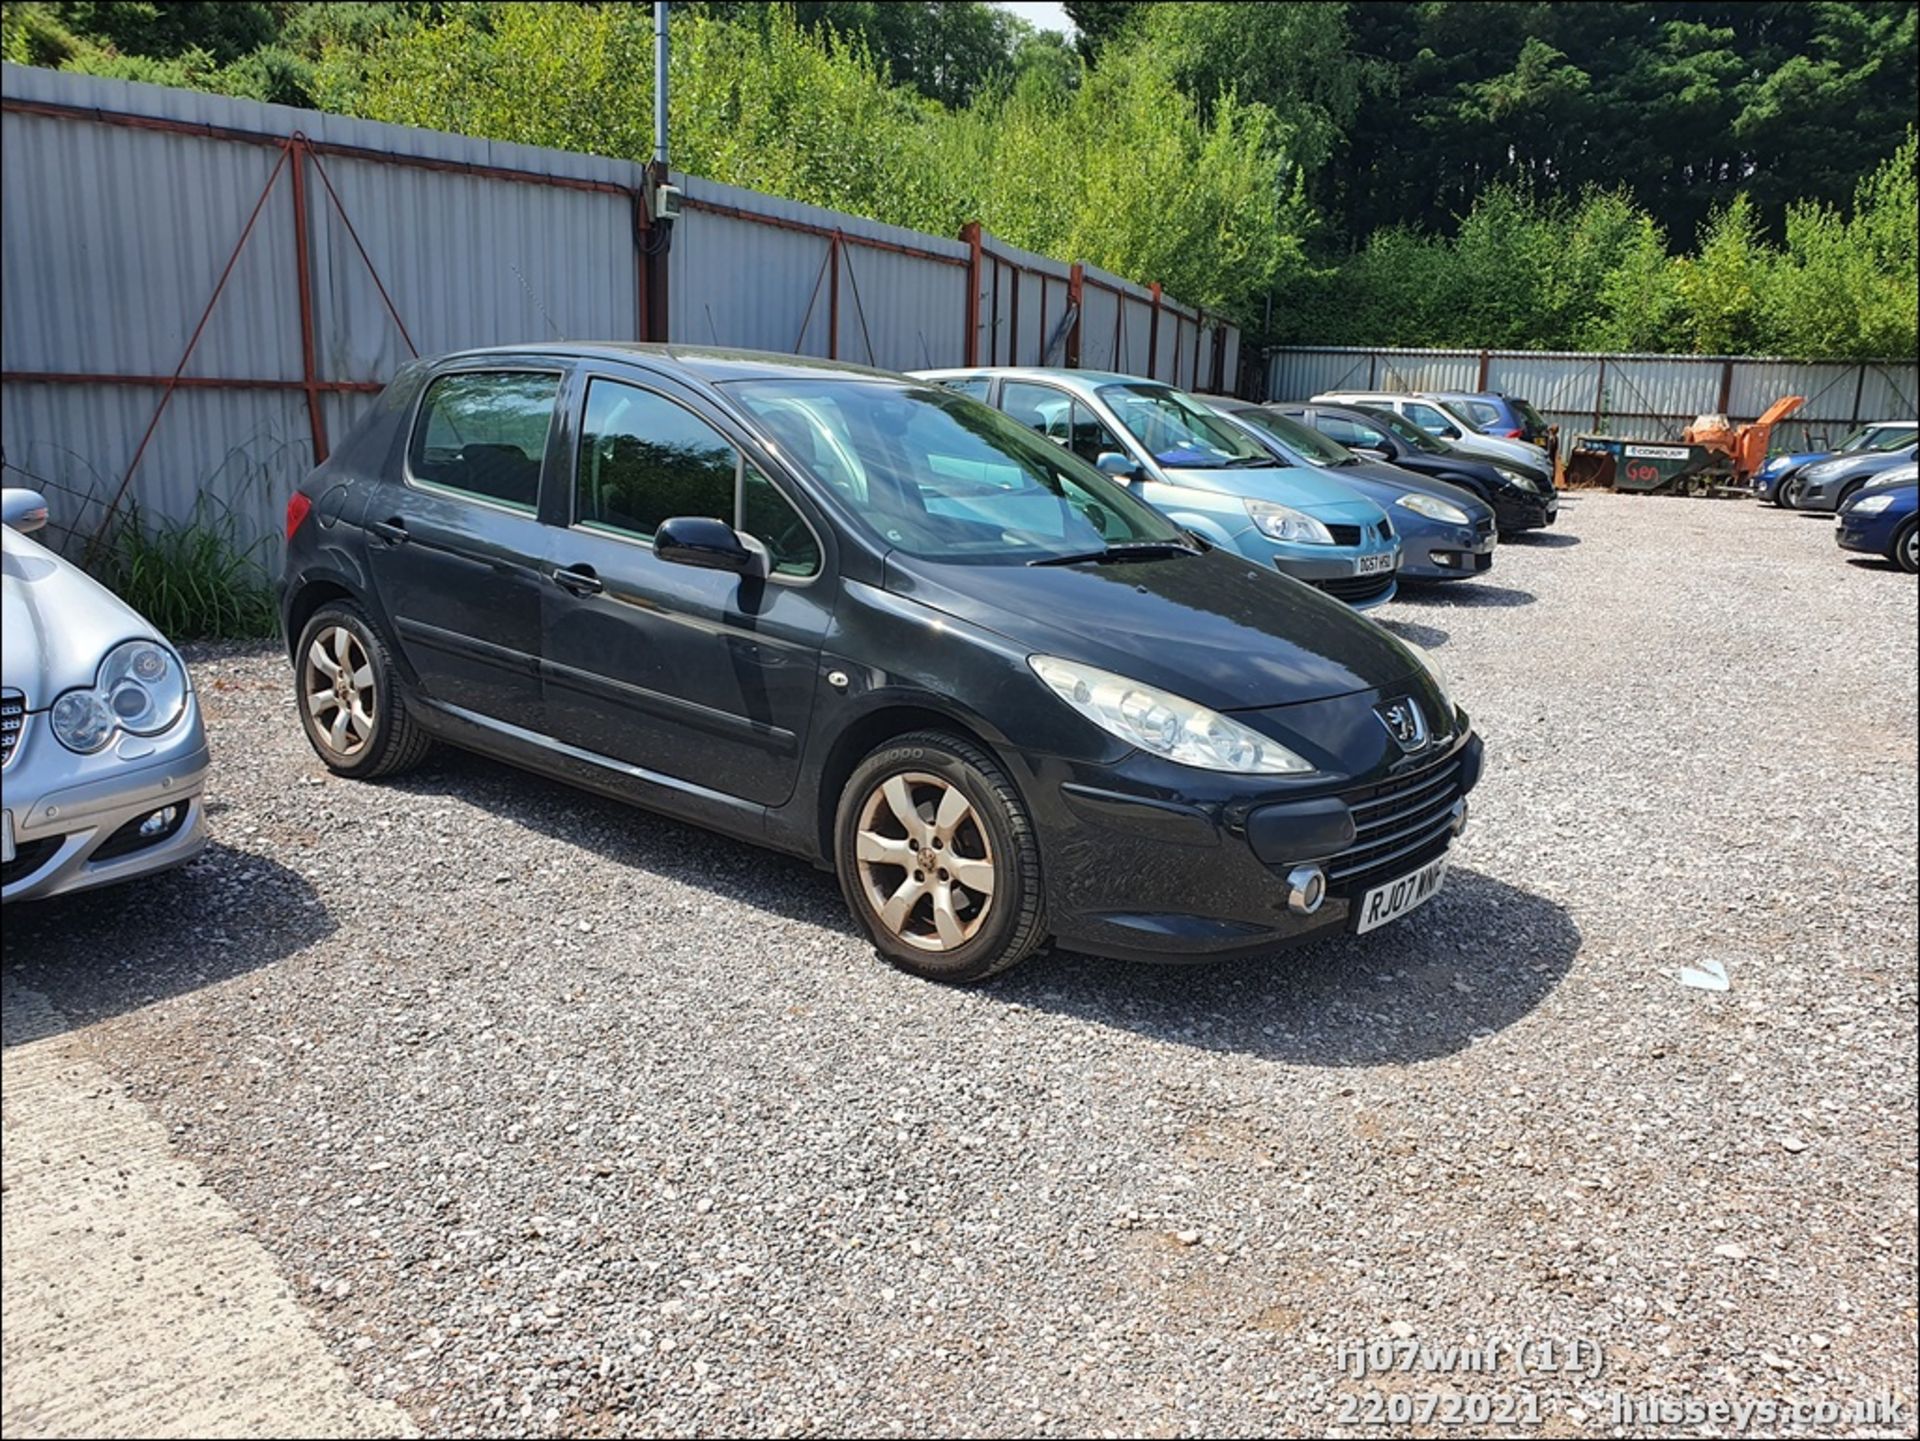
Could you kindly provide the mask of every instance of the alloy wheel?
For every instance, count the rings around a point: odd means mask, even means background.
[[[946,953],[961,946],[976,936],[992,905],[996,882],[995,862],[986,830],[968,797],[953,783],[927,773],[907,772],[889,776],[871,791],[863,804],[855,836],[855,852],[861,888],[878,922],[903,942],[921,950]]]
[[[1905,568],[1910,572],[1920,570],[1920,528],[1909,528],[1903,542],[1904,560]]]
[[[302,681],[306,707],[315,735],[336,755],[346,759],[357,755],[371,742],[375,728],[376,704],[373,667],[362,640],[344,625],[332,625],[318,632],[304,657]]]
[[[1782,503],[1785,509],[1798,509],[1801,493],[1805,483],[1797,477],[1793,477],[1783,484],[1781,491]]]

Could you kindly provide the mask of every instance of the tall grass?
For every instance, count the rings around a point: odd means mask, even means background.
[[[261,555],[274,538],[262,535],[248,544],[232,506],[202,493],[188,520],[148,519],[135,504],[125,507],[92,564],[94,574],[170,639],[247,639],[271,636],[277,624],[276,592]]]

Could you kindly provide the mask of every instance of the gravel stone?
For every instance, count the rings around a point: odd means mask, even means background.
[[[1409,1335],[1436,1345],[1547,1337],[1598,1345],[1603,1374],[1432,1378],[1460,1392],[1534,1390],[1557,1431],[1611,1428],[1609,1397],[1903,1399],[1912,1436],[1916,1366],[1916,589],[1912,578],[1837,553],[1828,522],[1751,505],[1575,493],[1554,531],[1504,544],[1486,581],[1405,595],[1377,618],[1440,656],[1488,745],[1488,768],[1445,892],[1407,922],[1257,962],[1169,970],[1053,953],[980,990],[949,990],[892,972],[855,938],[831,877],[798,863],[452,751],[385,785],[330,778],[300,736],[285,659],[270,647],[193,650],[214,749],[211,847],[174,876],[7,912],[4,975],[64,1013],[270,1253],[354,1381],[438,1434],[1321,1433],[1363,1383],[1340,1372],[1336,1347]],[[1722,961],[1727,991],[1682,986],[1678,971]]]

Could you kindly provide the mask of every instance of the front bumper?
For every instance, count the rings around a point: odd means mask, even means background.
[[[1896,533],[1905,515],[1893,515],[1885,511],[1863,516],[1851,510],[1842,510],[1837,517],[1835,532],[1836,545],[1845,550],[1892,558]]]
[[[1403,546],[1400,576],[1402,580],[1441,580],[1470,578],[1482,574],[1493,566],[1496,542],[1494,521],[1486,521],[1481,527],[1452,525],[1421,519],[1417,525],[1402,518],[1399,522]]]
[[[1557,490],[1548,490],[1543,493],[1532,493],[1510,488],[1496,493],[1492,500],[1500,533],[1504,534],[1550,527],[1557,518],[1559,499]]]
[[[1482,767],[1483,745],[1461,715],[1458,734],[1424,752],[1335,785],[1291,790],[1251,777],[1210,775],[1136,754],[1117,766],[1092,768],[1047,761],[1036,774],[1036,808],[1053,932],[1062,946],[1120,959],[1180,962],[1262,953],[1355,926],[1354,909],[1369,890],[1413,871],[1448,850]],[[1299,914],[1288,906],[1288,875],[1302,865],[1318,865],[1327,879],[1326,899],[1313,914]],[[1347,697],[1347,709],[1366,715],[1375,696]]]
[[[93,757],[73,756],[50,734],[44,713],[31,714],[4,777],[5,822],[12,836],[12,858],[0,866],[0,900],[7,902],[42,898],[126,880],[185,864],[204,847],[206,836],[203,796],[209,756],[196,698],[189,697],[188,713],[166,735],[154,738],[124,737]],[[139,831],[149,821],[150,835]]]
[[[1805,478],[1796,500],[1796,508],[1805,511],[1834,511],[1838,508],[1840,493],[1850,484],[1860,483],[1849,478],[1835,478],[1822,481]]]

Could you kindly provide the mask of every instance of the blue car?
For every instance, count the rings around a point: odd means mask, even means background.
[[[1909,574],[1920,572],[1920,477],[1920,470],[1912,463],[1884,475],[1849,498],[1839,509],[1835,533],[1837,543],[1842,549],[1877,555],[1896,563]]]
[[[1283,466],[1262,443],[1191,397],[1160,382],[1109,372],[1064,369],[980,368],[916,372],[918,376],[988,403],[1097,466],[1184,528],[1212,543],[1304,582],[1361,610],[1383,604],[1395,596],[1403,547],[1384,509],[1314,467]]]
[[[1756,498],[1786,509],[1798,508],[1804,488],[1804,472],[1812,465],[1845,456],[1897,450],[1914,443],[1919,426],[1913,421],[1878,421],[1861,426],[1833,450],[1784,453],[1770,457],[1753,481]]]
[[[1468,578],[1484,574],[1494,563],[1496,516],[1492,507],[1462,488],[1357,455],[1312,428],[1260,405],[1226,396],[1200,395],[1215,411],[1247,429],[1285,465],[1317,467],[1387,510],[1402,540],[1401,581],[1432,581]]]

